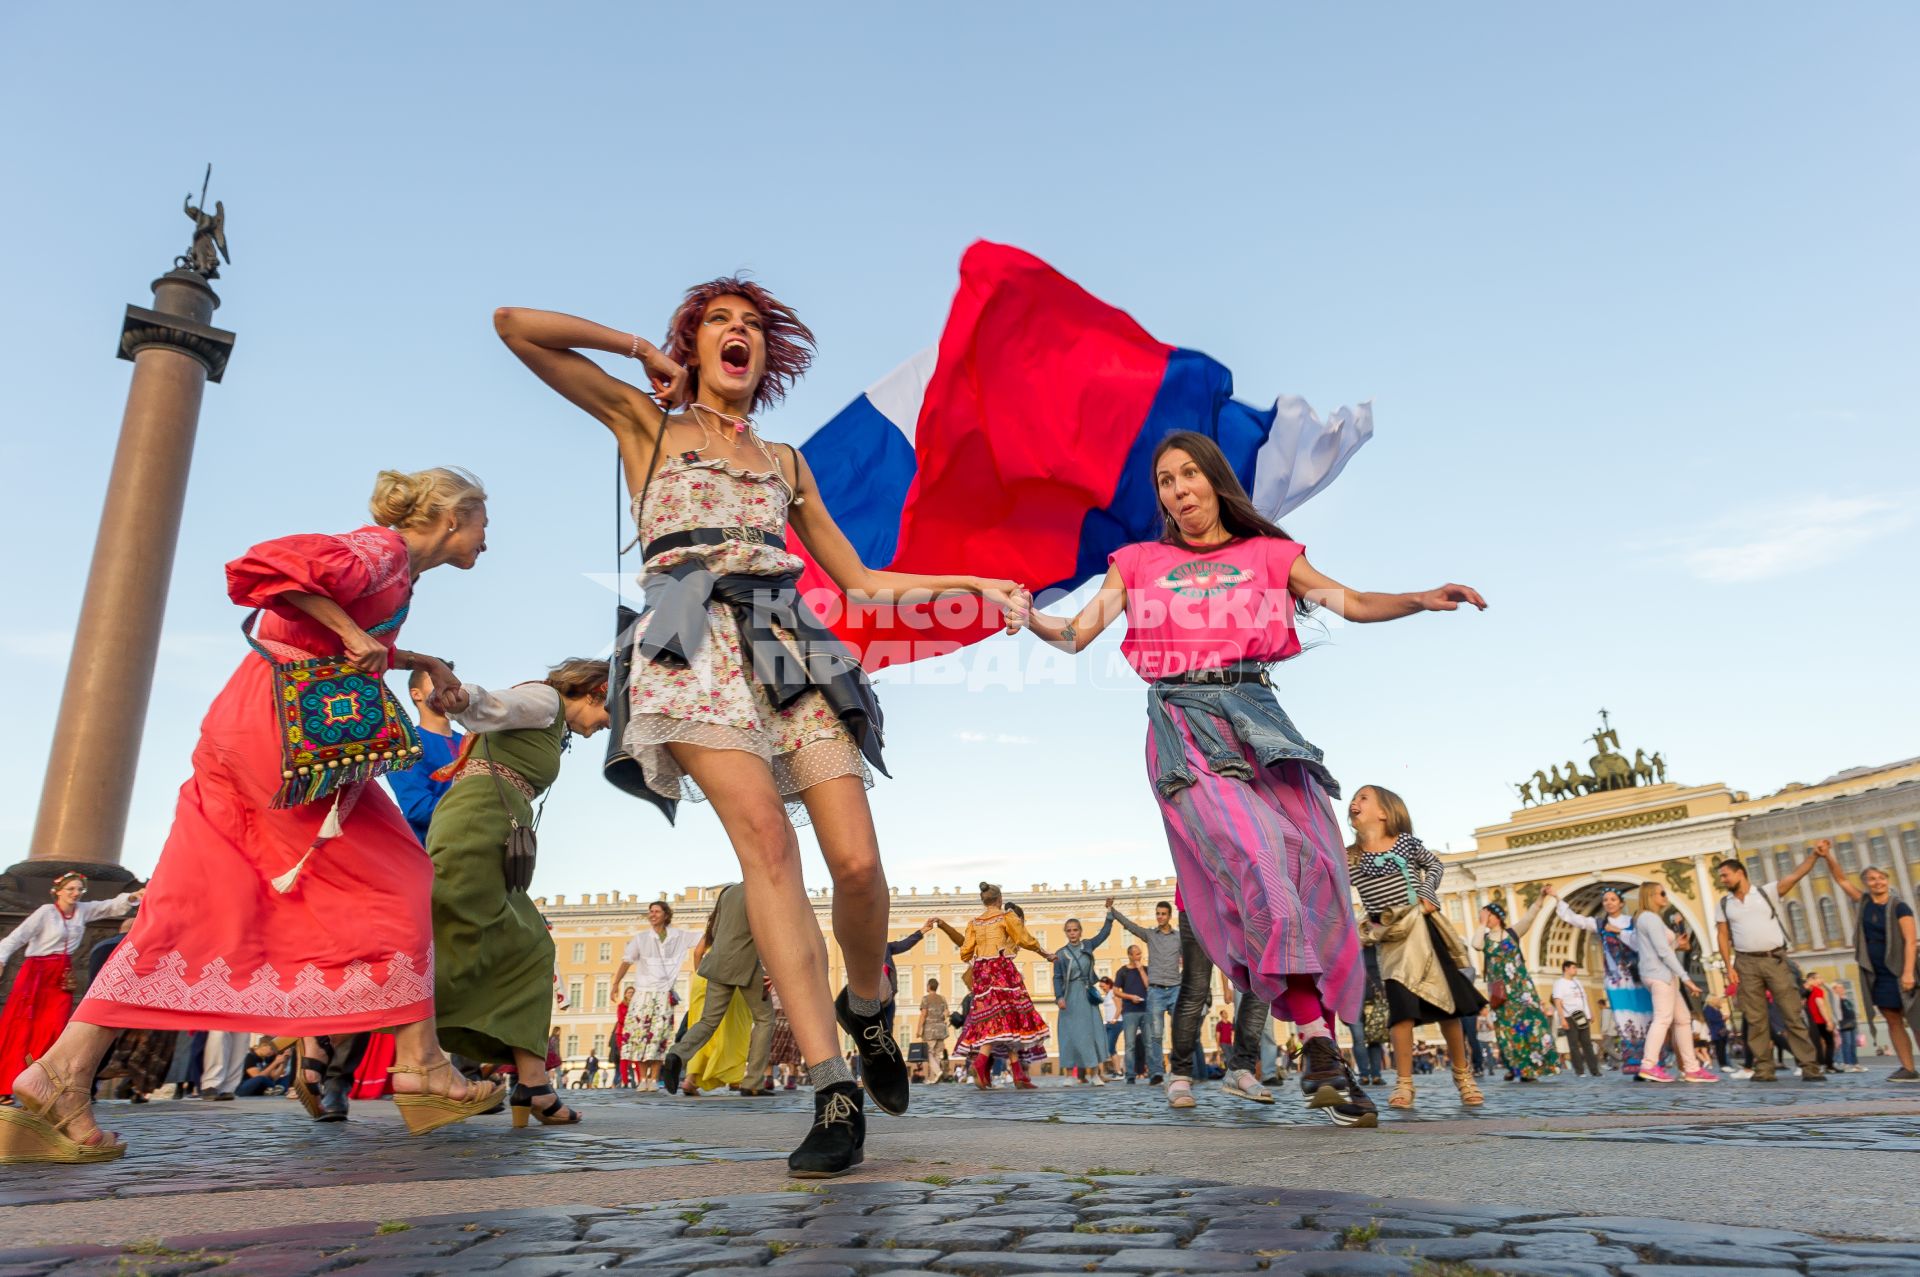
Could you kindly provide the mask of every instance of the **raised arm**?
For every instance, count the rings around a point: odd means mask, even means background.
[[[1819,857],[1818,844],[1814,845],[1796,868],[1775,884],[1778,898],[1783,904],[1787,896],[1811,870]]]
[[[1082,946],[1084,950],[1090,954],[1110,937],[1113,923],[1113,919],[1109,916],[1103,923],[1102,927],[1091,936],[1083,940]]]
[[[1027,618],[1027,626],[1042,642],[1071,653],[1079,653],[1126,610],[1126,591],[1118,568],[1111,566],[1095,596],[1070,621],[1033,611]]]
[[[932,925],[938,927],[956,946],[963,945],[966,939],[965,935],[953,927],[943,918],[934,918],[929,920]]]
[[[1115,907],[1112,898],[1108,898],[1106,902],[1108,920],[1113,921],[1118,921],[1122,927],[1143,940],[1149,938],[1149,931],[1129,918]]]
[[[639,492],[645,484],[647,462],[665,414],[654,396],[669,404],[677,402],[688,384],[687,372],[644,338],[559,312],[503,306],[494,312],[494,328],[510,351],[551,388],[609,428],[618,439],[630,492]],[[596,351],[639,359],[652,388],[652,395],[610,374],[579,351]]]
[[[1814,853],[1827,861],[1834,881],[1851,900],[1857,903],[1862,899],[1865,893],[1862,887],[1851,880],[1839,862],[1833,850],[1831,840],[1822,839],[1813,844]]]
[[[1517,937],[1524,937],[1529,931],[1548,901],[1548,897],[1543,892],[1512,924],[1512,929]]]
[[[1322,573],[1312,565],[1304,553],[1295,559],[1289,573],[1288,587],[1294,596],[1327,608],[1345,620],[1360,623],[1394,620],[1426,611],[1454,611],[1464,602],[1484,611],[1488,605],[1480,593],[1470,587],[1450,583],[1428,591],[1396,594],[1352,590]]]
[[[1555,894],[1550,892],[1548,894],[1554,901],[1555,913],[1559,920],[1568,925],[1598,935],[1599,924],[1596,918],[1577,913]]]
[[[978,596],[1002,610],[1008,632],[1013,632],[1026,622],[1031,596],[1016,582],[961,575],[939,576],[878,570],[866,566],[829,511],[805,457],[797,449],[792,451],[796,469],[796,499],[790,510],[791,525],[817,564],[853,601],[899,606],[930,602],[939,597],[958,594]]]

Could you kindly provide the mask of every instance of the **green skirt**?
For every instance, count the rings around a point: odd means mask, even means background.
[[[501,859],[510,823],[490,777],[472,775],[453,784],[436,809],[427,840],[434,867],[433,914],[436,1014],[439,1041],[444,1049],[476,1062],[511,1063],[514,1048],[544,1059],[553,1010],[555,947],[545,923],[526,892],[507,892]],[[525,824],[532,816],[518,793],[507,791],[517,817]]]

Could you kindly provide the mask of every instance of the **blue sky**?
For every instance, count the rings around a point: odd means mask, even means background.
[[[1399,789],[1431,842],[1459,847],[1515,804],[1509,783],[1582,749],[1604,704],[1628,747],[1663,750],[1678,780],[1760,790],[1916,753],[1916,323],[1914,9],[1899,5],[1341,7],[1080,5],[854,6],[348,6],[235,12],[193,23],[147,6],[34,4],[0,9],[7,305],[0,308],[0,459],[10,480],[0,652],[11,673],[0,765],[24,782],[0,818],[0,861],[23,856],[130,366],[111,358],[121,312],[186,244],[179,201],[211,158],[234,253],[217,320],[240,334],[226,384],[208,389],[124,860],[152,867],[205,705],[242,652],[220,565],[268,535],[356,526],[377,468],[467,464],[493,491],[493,548],[474,572],[425,577],[405,639],[487,684],[531,678],[554,658],[603,648],[610,621],[611,442],[521,370],[490,332],[495,305],[551,306],[656,335],[685,284],[744,266],[796,306],[822,337],[816,368],[766,426],[793,442],[939,332],[965,244],[982,236],[1027,247],[1167,339],[1226,362],[1249,402],[1298,392],[1323,409],[1372,396],[1379,428],[1337,484],[1287,521],[1322,569],[1360,589],[1475,584],[1492,611],[1336,629],[1280,675],[1281,698],[1343,782]],[[1143,694],[1098,650],[1068,676],[1023,635],[883,687],[894,775],[873,796],[890,875],[900,887],[1161,875],[1169,862],[1142,768]],[[569,763],[542,828],[541,890],[652,892],[730,877],[732,857],[709,810],[689,808],[676,829],[598,779],[598,741]]]

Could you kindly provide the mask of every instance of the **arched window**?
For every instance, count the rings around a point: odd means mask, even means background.
[[[1775,878],[1783,878],[1793,871],[1797,863],[1793,853],[1789,850],[1783,849],[1776,852],[1774,858],[1776,871]]]
[[[1839,912],[1834,900],[1829,896],[1822,895],[1818,900],[1818,906],[1821,924],[1826,934],[1827,943],[1832,946],[1838,946],[1844,943],[1844,939]]]
[[[1798,901],[1788,901],[1786,910],[1788,926],[1791,933],[1790,940],[1795,947],[1808,947],[1810,943],[1809,921],[1804,908]]]

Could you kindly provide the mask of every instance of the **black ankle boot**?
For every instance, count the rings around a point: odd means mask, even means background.
[[[843,988],[835,1002],[836,1017],[841,1028],[853,1038],[860,1057],[862,1082],[881,1110],[895,1116],[906,1114],[910,1101],[910,1072],[903,1053],[888,1029],[883,1015],[860,1016],[850,1010],[848,989]]]
[[[815,1121],[802,1144],[788,1157],[789,1173],[794,1178],[831,1178],[846,1174],[864,1160],[865,1123],[860,1086],[852,1082],[840,1082],[815,1092]]]

